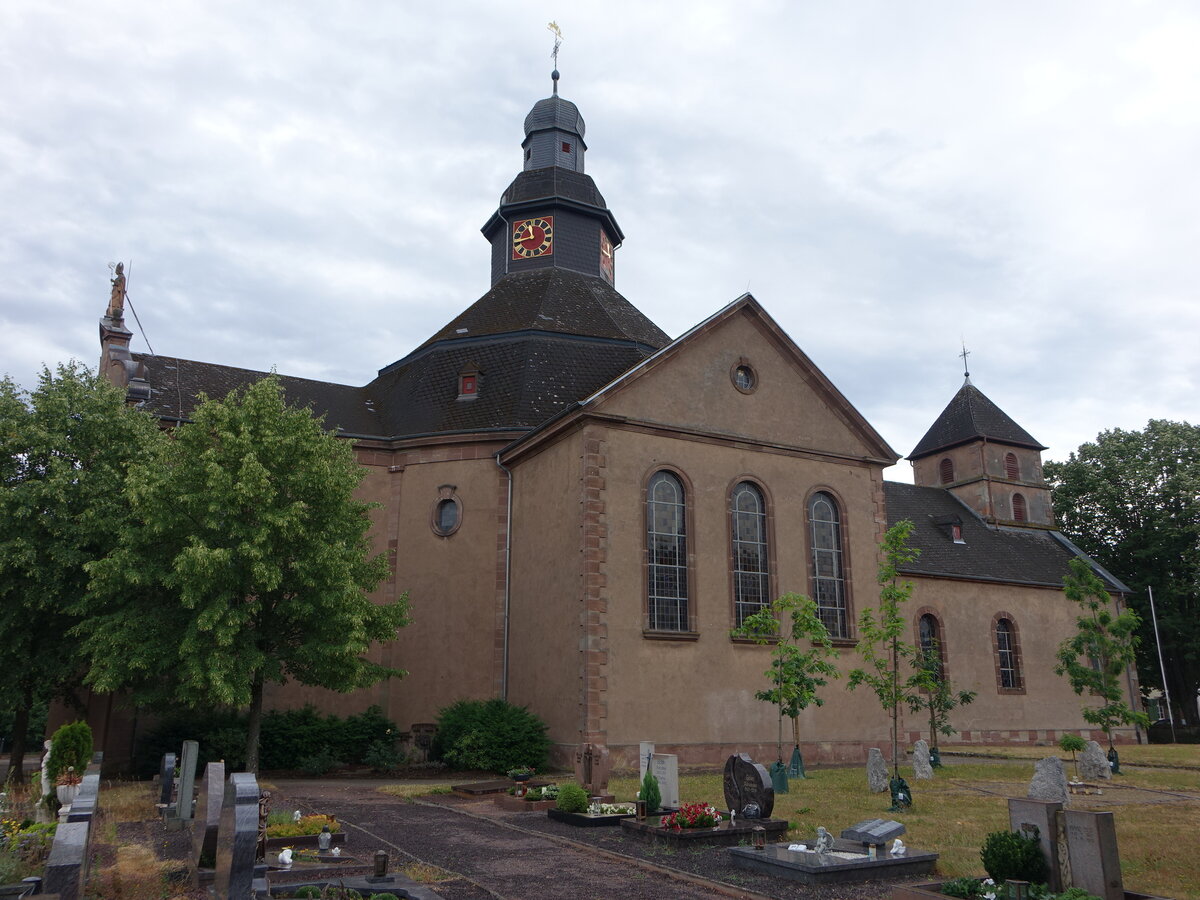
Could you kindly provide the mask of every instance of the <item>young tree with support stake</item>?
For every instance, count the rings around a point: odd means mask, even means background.
[[[773,644],[771,668],[764,673],[774,687],[756,692],[756,699],[779,706],[778,761],[773,767],[777,772],[783,770],[783,719],[786,715],[792,722],[795,755],[800,757],[799,777],[804,777],[802,757],[800,751],[799,713],[810,705],[822,706],[824,702],[818,695],[818,690],[827,684],[827,679],[840,677],[838,670],[828,659],[837,655],[814,601],[800,594],[788,593],[778,598],[769,606],[746,618],[741,626],[731,631],[732,637],[748,639],[762,645]],[[812,643],[808,650],[801,650],[801,643],[806,640]],[[785,772],[781,780],[785,791],[787,782]],[[788,623],[787,629],[781,627],[784,622]]]
[[[926,682],[920,662],[920,650],[913,645],[900,639],[907,625],[900,609],[912,594],[913,584],[900,580],[900,567],[916,559],[920,551],[906,545],[915,524],[909,520],[901,520],[888,529],[881,544],[882,557],[877,578],[881,588],[878,609],[865,608],[860,617],[858,650],[866,665],[850,672],[849,688],[853,689],[864,683],[874,691],[884,710],[890,710],[893,767],[892,792],[893,811],[911,805],[911,792],[899,773],[898,736],[899,710],[901,703],[913,704]],[[901,678],[901,664],[905,664],[913,671]]]
[[[407,596],[385,607],[366,597],[388,573],[387,559],[370,553],[368,506],[353,495],[366,470],[356,463],[350,444],[327,432],[309,410],[288,407],[278,378],[271,376],[222,400],[203,399],[190,422],[179,427],[157,460],[133,468],[127,486],[134,518],[111,555],[90,565],[91,587],[77,631],[93,664],[87,680],[101,691],[129,690],[137,702],[203,708],[221,705],[249,708],[246,766],[256,772],[264,690],[267,683],[292,680],[345,692],[404,672],[363,658],[373,641],[390,641],[407,621]]]
[[[1064,579],[1064,594],[1083,608],[1084,614],[1076,618],[1077,633],[1060,645],[1055,673],[1066,676],[1076,694],[1086,693],[1100,701],[1099,707],[1084,707],[1084,720],[1103,729],[1108,743],[1108,756],[1114,772],[1119,772],[1119,758],[1112,741],[1112,729],[1122,724],[1148,725],[1148,717],[1128,706],[1122,682],[1123,676],[1136,661],[1137,633],[1140,621],[1136,613],[1130,609],[1114,614],[1114,602],[1104,584],[1084,560],[1075,557],[1069,563],[1071,571]]]
[[[930,752],[932,767],[941,767],[938,735],[952,736],[957,730],[950,724],[949,715],[955,708],[972,703],[977,695],[974,691],[954,691],[953,687],[943,670],[939,643],[935,640],[930,649],[918,651],[917,662],[923,682],[920,691],[909,699],[909,707],[915,714],[926,709],[929,713]]]

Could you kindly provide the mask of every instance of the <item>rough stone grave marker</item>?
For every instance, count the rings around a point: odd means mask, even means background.
[[[1031,781],[1027,796],[1032,799],[1061,803],[1065,806],[1068,801],[1068,791],[1066,774],[1061,760],[1056,755],[1038,760],[1035,766],[1035,773]]]
[[[662,806],[674,809],[679,807],[678,759],[676,755],[654,753],[651,759],[650,767],[659,784]]]
[[[1030,836],[1035,828],[1039,844],[1047,860],[1049,868],[1047,882],[1052,892],[1061,892],[1064,888],[1057,837],[1057,817],[1064,805],[1059,802],[1031,799],[1010,798],[1008,802],[1010,825],[1010,830]]]
[[[867,771],[868,781],[871,792],[878,793],[889,790],[890,777],[886,763],[881,752],[878,748],[870,748],[868,752]]]
[[[225,787],[218,837],[216,873],[214,883],[218,897],[241,898],[250,896],[254,881],[259,812],[259,790],[255,776],[251,773],[233,773]]]
[[[1078,758],[1078,770],[1080,778],[1085,781],[1108,780],[1112,778],[1112,770],[1106,755],[1098,742],[1090,740]]]
[[[933,771],[928,743],[924,740],[918,740],[914,743],[913,758],[914,775],[916,779],[933,779]]]
[[[1071,884],[1106,900],[1124,900],[1124,892],[1113,813],[1068,809],[1064,811]]]
[[[735,754],[728,757],[724,770],[724,797],[729,810],[736,813],[739,818],[751,819],[760,818],[767,819],[771,816],[775,799],[775,794],[770,776],[765,767],[752,761],[747,754]]]
[[[176,765],[176,757],[174,753],[168,752],[163,756],[160,768],[160,805],[170,805],[173,798],[174,772]]]
[[[602,744],[587,743],[578,748],[575,755],[575,779],[591,795],[607,795],[611,764],[607,747]]]

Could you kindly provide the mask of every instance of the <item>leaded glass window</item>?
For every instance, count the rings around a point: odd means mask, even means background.
[[[836,501],[829,494],[821,492],[814,495],[809,504],[809,513],[812,560],[812,592],[820,617],[832,637],[848,637],[847,612],[844,572],[843,541],[840,522],[840,513]]]
[[[659,631],[689,631],[687,544],[685,493],[681,482],[672,472],[660,471],[651,478],[647,491],[648,603],[648,629]]]
[[[1019,678],[1018,661],[1012,624],[1007,618],[1002,618],[997,621],[995,633],[998,658],[1000,688],[1005,689],[1015,689],[1019,687]]]
[[[932,664],[935,678],[940,681],[943,676],[943,662],[942,645],[939,625],[935,616],[927,613],[921,616],[918,623],[920,649],[923,659]]]
[[[743,482],[736,486],[731,497],[731,521],[733,564],[734,626],[741,626],[745,619],[763,609],[768,603],[769,580],[766,513],[764,499],[758,488],[752,484]]]

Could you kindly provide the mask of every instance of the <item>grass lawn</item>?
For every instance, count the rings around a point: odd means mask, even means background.
[[[945,877],[984,874],[978,852],[988,832],[1008,828],[1007,797],[1024,797],[1034,766],[1011,762],[980,760],[943,767],[932,781],[915,781],[910,768],[900,769],[915,794],[914,808],[896,816],[888,813],[889,795],[868,793],[864,767],[809,770],[809,779],[792,781],[790,794],[777,795],[773,817],[789,819],[791,840],[811,839],[820,824],[836,834],[855,822],[873,817],[897,818],[907,826],[906,844],[940,853],[938,872]],[[1200,770],[1133,769],[1103,789],[1103,795],[1072,796],[1072,808],[1114,811],[1126,889],[1173,898],[1200,900],[1200,855],[1194,852],[1195,831],[1200,824]],[[680,776],[681,801],[724,804],[720,774]],[[618,800],[632,800],[639,786],[635,778],[615,778],[609,783]],[[1162,747],[1121,748],[1123,772],[1128,751],[1151,751],[1143,761],[1173,758],[1156,754]],[[1048,755],[1049,748],[1002,748],[1006,751],[1028,751],[1031,759]],[[1128,763],[1134,765],[1136,753],[1129,752]]]
[[[1144,745],[1117,745],[1123,770],[1126,765],[1169,766],[1188,766],[1200,768],[1200,744],[1148,744]],[[1011,759],[1038,759],[1054,754],[1069,761],[1071,755],[1055,747],[1026,745],[999,745],[992,746],[948,747],[943,752],[949,755],[961,753],[980,754]]]

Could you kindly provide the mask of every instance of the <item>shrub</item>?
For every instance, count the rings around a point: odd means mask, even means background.
[[[1057,900],[1100,900],[1102,899],[1080,887],[1070,887],[1056,895]]]
[[[299,898],[321,898],[321,889],[311,885],[298,888],[294,893],[294,897]]]
[[[983,865],[989,876],[998,882],[1014,879],[1036,883],[1045,882],[1047,873],[1047,863],[1036,836],[1028,837],[1015,831],[997,831],[987,835],[980,854]]]
[[[462,699],[439,712],[437,733],[433,741],[432,752],[435,757],[459,768],[491,771],[499,774],[520,766],[543,767],[547,758],[550,744],[545,723],[525,708],[516,706],[498,698],[485,701]]]
[[[311,815],[302,817],[299,822],[292,821],[292,817],[288,815],[286,821],[275,823],[268,822],[267,833],[268,838],[305,836],[319,834],[327,824],[333,832],[340,832],[343,828],[336,818],[324,815]]]
[[[392,893],[377,893],[370,895],[369,900],[401,900],[398,896]]]
[[[555,807],[561,811],[571,813],[583,813],[588,809],[589,797],[583,787],[575,783],[570,783],[560,787]]]
[[[311,756],[298,761],[298,767],[303,774],[312,777],[322,776],[341,764],[329,749],[324,749]]]
[[[93,741],[91,729],[86,722],[79,721],[61,726],[52,737],[52,745],[47,766],[49,778],[52,784],[57,782],[59,775],[69,767],[73,767],[77,773],[83,773],[91,760],[93,749]]]
[[[962,900],[973,900],[981,895],[981,885],[978,879],[970,877],[961,877],[943,883],[941,890],[942,895],[958,898]]]
[[[404,764],[406,759],[404,752],[396,750],[391,740],[376,740],[371,742],[363,759],[363,763],[379,773],[392,774],[399,770]]]
[[[639,797],[646,802],[646,809],[648,814],[652,814],[658,811],[661,806],[661,792],[656,778],[648,769],[643,779],[640,792]]]

